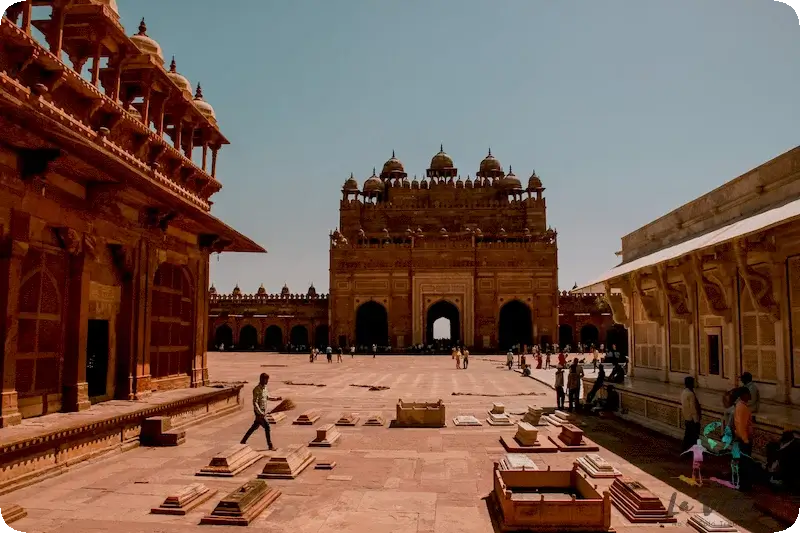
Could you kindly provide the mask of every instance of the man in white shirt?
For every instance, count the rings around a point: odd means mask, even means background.
[[[269,380],[269,375],[265,373],[261,373],[259,383],[253,390],[253,404],[255,420],[242,439],[240,443],[245,444],[251,435],[257,430],[259,426],[264,428],[267,442],[269,450],[275,450],[271,441],[270,426],[266,418],[267,412],[267,405],[269,398],[267,385]]]
[[[685,428],[685,432],[681,450],[684,451],[695,445],[700,434],[700,417],[701,411],[699,402],[694,391],[695,382],[693,377],[689,376],[684,378],[685,387],[681,394],[681,405]]]

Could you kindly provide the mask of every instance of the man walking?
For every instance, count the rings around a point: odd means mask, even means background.
[[[264,428],[268,447],[272,451],[276,449],[272,445],[269,422],[266,420],[267,410],[267,403],[269,399],[267,384],[269,380],[269,375],[263,372],[260,376],[259,383],[253,390],[253,404],[255,420],[242,439],[240,443],[245,445],[249,438],[260,426]]]
[[[685,427],[685,432],[681,452],[685,451],[695,444],[700,435],[700,418],[701,412],[700,405],[694,390],[695,382],[693,377],[687,376],[684,380],[685,387],[681,394],[681,404]]]
[[[372,345],[372,349],[373,357],[374,359],[376,356],[377,350],[377,346],[374,342]]]

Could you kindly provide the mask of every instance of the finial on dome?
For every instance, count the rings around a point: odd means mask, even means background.
[[[488,156],[492,156],[491,147],[489,147],[488,152]]]
[[[395,150],[393,150],[392,153],[392,158],[393,158],[397,157],[395,155]]]
[[[170,64],[170,68],[169,72],[173,73],[177,73],[175,56],[172,56],[172,59]]]
[[[350,178],[351,179],[355,179],[354,177],[354,173],[352,172],[351,171]]]
[[[147,27],[144,18],[142,18],[138,28],[139,31],[137,35],[146,36]]]
[[[373,176],[377,175],[376,174],[376,167],[373,167]]]
[[[440,143],[440,152],[444,152],[443,147],[443,143]]]
[[[201,86],[199,82],[198,82],[195,94],[195,99],[203,100],[203,95]]]
[[[510,164],[509,167],[509,175],[513,174],[512,166]]]

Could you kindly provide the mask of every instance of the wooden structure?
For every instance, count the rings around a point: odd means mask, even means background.
[[[156,391],[207,385],[206,338],[209,254],[222,251],[263,252],[262,248],[212,216],[210,197],[222,188],[216,172],[218,152],[228,142],[219,129],[213,107],[204,100],[199,84],[194,95],[188,80],[177,72],[175,62],[165,69],[163,52],[142,21],[137,34],[128,36],[121,25],[115,3],[108,0],[16,1],[3,17],[0,27],[0,228],[1,311],[4,317],[0,427],[18,424],[22,419],[59,411],[81,411],[104,399],[136,399]],[[46,45],[34,39],[33,26],[46,36]],[[52,17],[33,20],[43,7]]]
[[[420,427],[439,428],[446,426],[446,407],[441,399],[436,402],[405,402],[401,399],[399,399],[396,406],[396,418],[390,422],[391,427],[406,428]]]

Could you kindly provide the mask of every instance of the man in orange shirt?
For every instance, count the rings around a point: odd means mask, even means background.
[[[751,489],[752,481],[751,466],[752,442],[753,430],[752,413],[747,403],[751,400],[751,394],[748,388],[743,387],[738,390],[738,399],[735,405],[734,416],[734,434],[742,457],[740,461],[739,480],[739,488],[743,491],[747,491]]]

